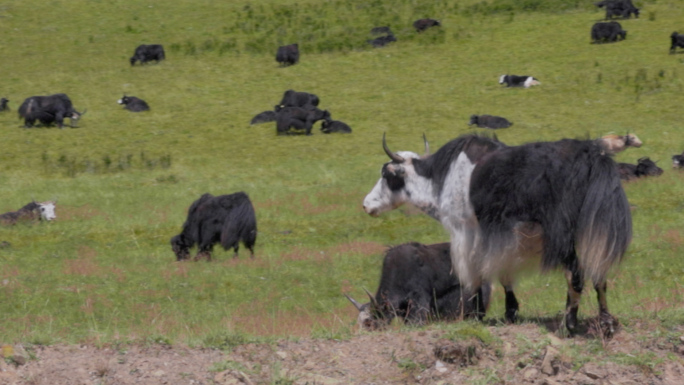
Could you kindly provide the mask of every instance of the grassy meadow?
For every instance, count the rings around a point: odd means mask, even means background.
[[[449,240],[440,224],[408,206],[372,219],[360,207],[387,159],[380,145],[385,131],[391,149],[421,151],[424,132],[433,149],[472,129],[466,125],[471,114],[492,114],[507,117],[515,126],[496,133],[507,144],[635,132],[645,144],[617,155],[617,160],[634,163],[644,155],[660,161],[664,175],[624,185],[634,207],[634,240],[623,264],[611,275],[608,298],[612,313],[626,324],[639,319],[656,319],[673,324],[684,322],[684,233],[684,174],[670,168],[670,157],[684,150],[680,105],[684,82],[684,54],[668,55],[670,33],[684,30],[684,8],[676,0],[640,1],[642,18],[621,21],[628,39],[615,44],[590,45],[590,26],[604,15],[588,1],[571,3],[559,0],[421,1],[358,0],[148,1],[59,0],[44,2],[0,0],[1,97],[9,98],[12,111],[0,113],[0,211],[15,210],[32,200],[58,199],[56,222],[0,228],[0,240],[12,244],[0,250],[0,342],[52,343],[150,341],[221,347],[253,339],[306,336],[344,338],[355,331],[356,311],[341,294],[348,292],[363,301],[363,289],[376,290],[384,248],[409,241],[432,243]],[[224,194],[245,190],[255,205],[259,230],[254,261],[244,249],[237,260],[217,246],[212,263],[176,262],[168,240],[180,231],[188,206],[203,193]],[[249,126],[252,115],[273,108],[287,88],[318,94],[322,108],[354,128],[352,135],[322,135],[315,127],[313,136],[277,137],[273,123]],[[26,96],[67,93],[78,110],[89,110],[75,128],[23,128],[16,111]],[[566,283],[560,273],[521,278],[518,290],[522,318],[553,318],[564,310]],[[132,68],[127,61],[138,44],[164,44],[167,61]],[[372,26],[390,25],[399,40],[384,49],[373,49],[365,42]],[[280,69],[274,59],[278,45],[299,42],[302,60],[295,66]],[[535,75],[543,84],[529,89],[507,89],[497,84],[500,74]],[[125,93],[148,101],[151,112],[132,114],[115,103]],[[413,20],[423,17],[439,18],[443,26],[419,35],[410,28]],[[580,312],[584,318],[596,315],[595,292],[586,289]],[[488,318],[502,319],[503,293],[497,286]]]

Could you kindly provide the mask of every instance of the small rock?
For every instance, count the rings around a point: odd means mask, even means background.
[[[559,354],[558,350],[557,350],[551,346],[547,346],[543,361],[542,360],[541,369],[542,373],[547,375],[552,376],[557,374],[559,369],[558,365],[554,365],[554,361],[555,361]]]
[[[23,365],[28,361],[29,357],[28,353],[26,351],[23,347],[22,345],[15,345],[13,350],[12,359],[15,363],[19,365]]]
[[[304,369],[309,371],[314,369],[315,367],[315,363],[310,360],[307,360],[303,366]]]
[[[449,370],[448,369],[445,364],[438,360],[437,360],[435,364],[435,369],[439,372],[441,373],[445,373]]]
[[[279,357],[284,360],[285,359],[287,358],[287,353],[286,353],[282,351],[276,351],[275,354]]]
[[[162,370],[157,370],[153,372],[152,371],[152,375],[156,377],[160,377],[164,376],[165,372]]]
[[[598,379],[603,377],[602,373],[599,370],[595,369],[589,369],[585,368],[583,371],[586,376],[594,380]]]
[[[536,368],[531,368],[527,370],[526,370],[523,376],[525,380],[530,380],[535,378],[538,376],[539,372]]]

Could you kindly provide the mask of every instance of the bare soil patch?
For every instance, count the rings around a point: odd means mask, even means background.
[[[518,325],[489,327],[492,339],[485,343],[473,337],[459,339],[449,338],[449,332],[437,326],[421,330],[396,330],[372,333],[361,333],[348,340],[331,340],[313,339],[285,340],[271,344],[249,344],[238,346],[229,352],[164,345],[95,348],[91,346],[36,346],[28,349],[32,357],[23,366],[0,361],[0,384],[337,384],[536,384],[540,385],[575,384],[684,384],[684,328],[666,331],[657,326],[638,323],[622,330],[611,341],[599,341],[586,336],[559,338],[534,322]]]

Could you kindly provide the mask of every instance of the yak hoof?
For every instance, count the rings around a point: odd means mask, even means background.
[[[604,338],[609,339],[613,337],[616,332],[619,328],[619,321],[614,317],[608,313],[604,313],[599,316],[600,329]]]
[[[507,310],[505,313],[505,318],[507,323],[512,323],[510,324],[516,323],[517,319],[517,310]]]

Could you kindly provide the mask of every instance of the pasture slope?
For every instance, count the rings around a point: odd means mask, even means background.
[[[31,200],[59,199],[56,222],[0,228],[0,277],[0,344],[23,344],[34,359],[19,367],[2,364],[0,383],[229,383],[230,370],[240,370],[255,383],[394,383],[522,383],[673,383],[682,378],[681,334],[684,261],[682,225],[684,174],[670,168],[670,156],[684,151],[680,113],[684,76],[684,54],[668,55],[670,33],[684,30],[684,8],[679,0],[637,1],[642,17],[621,22],[628,39],[614,44],[590,45],[590,26],[604,15],[588,1],[532,0],[455,1],[376,0],[284,1],[38,1],[0,0],[0,51],[2,55],[0,96],[9,98],[12,111],[0,113],[0,211],[15,210]],[[591,337],[591,319],[597,311],[593,292],[587,291],[579,310],[586,332],[573,339],[555,341],[566,286],[561,274],[531,275],[519,282],[522,325],[502,326],[503,294],[497,286],[486,323],[439,324],[415,330],[396,325],[388,332],[357,335],[354,309],[341,294],[363,297],[363,288],[375,290],[384,247],[410,241],[433,243],[448,239],[441,225],[408,207],[372,219],[362,212],[361,202],[376,180],[385,157],[379,141],[385,131],[391,149],[421,151],[424,132],[434,149],[461,134],[473,131],[467,124],[471,114],[506,116],[515,126],[496,133],[507,144],[635,132],[645,144],[617,155],[617,160],[631,162],[648,155],[666,169],[662,176],[625,184],[634,217],[634,240],[625,260],[609,281],[609,306],[624,328],[611,342]],[[255,260],[218,250],[212,263],[175,263],[168,240],[180,231],[188,205],[203,193],[222,194],[247,191],[255,205],[259,229]],[[248,126],[252,116],[275,105],[287,88],[318,94],[322,107],[353,127],[352,135],[321,135],[277,137],[273,124]],[[76,128],[23,128],[15,113],[24,97],[66,92],[78,110],[89,109]],[[438,374],[432,350],[441,338],[451,342],[472,341],[483,352],[477,362],[447,363],[447,374]],[[168,59],[158,64],[130,67],[128,60],[138,44],[164,44]],[[382,50],[367,46],[370,27],[390,25],[399,39]],[[299,64],[280,69],[274,59],[277,46],[298,42],[302,55]],[[529,89],[505,89],[496,82],[503,73],[535,76],[543,84]],[[132,114],[115,103],[124,93],[147,100],[152,111]],[[422,16],[440,19],[443,26],[416,35],[410,24]],[[560,352],[550,379],[540,370],[548,344]],[[303,374],[321,374],[317,381]]]

